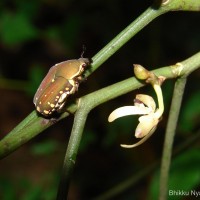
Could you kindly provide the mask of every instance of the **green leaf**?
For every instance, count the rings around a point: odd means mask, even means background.
[[[73,15],[68,18],[67,19],[63,25],[62,30],[63,40],[64,40],[66,45],[72,47],[73,47],[79,38],[80,37],[79,33],[80,33],[82,22],[81,24],[81,19],[80,15]]]
[[[196,92],[192,94],[187,102],[182,108],[183,108],[180,118],[180,128],[182,132],[190,132],[194,129],[196,124],[199,123],[200,112],[200,108],[199,104],[200,100],[200,93]]]
[[[31,150],[32,154],[37,155],[48,155],[54,152],[58,146],[58,143],[56,141],[52,140],[46,140],[46,141],[39,143],[36,144],[32,146]]]
[[[38,35],[38,33],[36,29],[26,16],[21,13],[15,13],[4,12],[6,13],[2,14],[0,21],[0,27],[1,25],[0,31],[1,29],[0,34],[2,42],[7,45],[17,45],[32,39],[37,37]]]
[[[16,195],[15,191],[14,190],[14,185],[9,179],[2,177],[0,179],[0,199],[7,200],[15,199]]]

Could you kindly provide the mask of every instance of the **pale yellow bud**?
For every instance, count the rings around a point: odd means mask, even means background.
[[[138,64],[134,64],[133,67],[134,65],[134,72],[135,76],[139,79],[144,80],[148,78],[149,78],[150,72],[147,70],[142,66]]]

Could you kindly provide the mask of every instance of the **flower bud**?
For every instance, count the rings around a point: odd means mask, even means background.
[[[135,76],[139,79],[144,80],[148,78],[149,78],[150,72],[147,70],[142,66],[138,64],[134,64],[133,66],[134,68],[134,72]]]

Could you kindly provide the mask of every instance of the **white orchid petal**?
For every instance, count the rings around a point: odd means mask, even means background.
[[[137,94],[135,99],[137,99],[143,103],[148,107],[152,109],[153,112],[155,112],[156,106],[156,104],[154,100],[151,96],[143,94]]]
[[[136,143],[131,145],[121,144],[120,146],[124,148],[133,148],[138,146],[145,142],[146,140],[152,136],[155,131],[157,127],[157,126],[153,127],[152,129],[149,133],[149,134],[144,137]]]
[[[118,108],[111,113],[108,118],[108,121],[111,122],[118,118],[129,115],[143,115],[151,113],[153,111],[150,108],[146,107],[130,106],[126,106]]]
[[[144,130],[140,127],[141,125],[141,123],[139,123],[135,131],[135,136],[136,138],[140,138],[144,137],[145,133],[144,135]],[[140,125],[140,126],[139,127],[139,125]]]
[[[145,116],[141,116],[139,119],[139,123],[140,122],[137,127],[135,133],[135,137],[137,138],[141,138],[149,134],[154,127],[158,125],[159,120],[156,118],[154,113],[152,113],[150,114]]]

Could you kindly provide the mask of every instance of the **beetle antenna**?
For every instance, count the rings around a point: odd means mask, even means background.
[[[86,51],[86,46],[84,45],[83,44],[82,49],[81,58],[83,58],[83,56]]]

